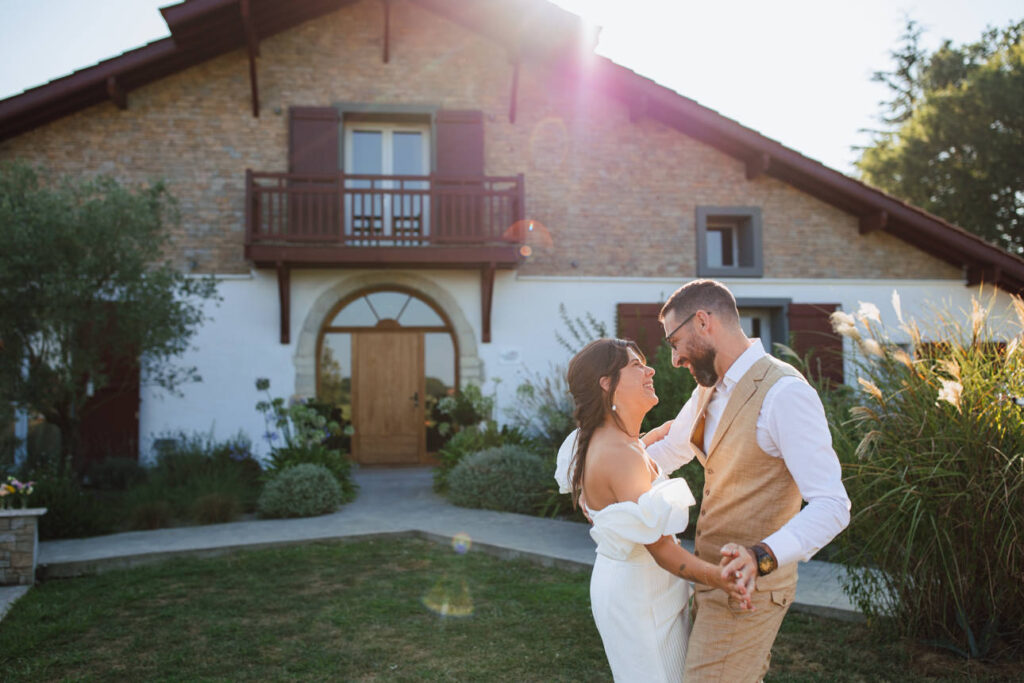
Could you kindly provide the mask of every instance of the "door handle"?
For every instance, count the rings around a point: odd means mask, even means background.
[[[418,408],[419,404],[418,390],[410,397],[411,402],[412,400],[415,408]]]

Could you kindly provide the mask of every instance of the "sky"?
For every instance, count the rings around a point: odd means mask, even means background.
[[[930,51],[947,38],[957,44],[975,41],[988,26],[1001,27],[1024,18],[1021,0],[778,0],[769,3],[762,0],[553,0],[557,4],[602,27],[596,52],[841,172],[855,175],[856,148],[871,141],[863,129],[877,127],[878,102],[889,95],[884,86],[870,81],[872,72],[892,68],[889,52],[897,47],[908,16],[924,27],[923,46]],[[0,100],[170,34],[157,8],[175,3],[171,0],[0,0]]]

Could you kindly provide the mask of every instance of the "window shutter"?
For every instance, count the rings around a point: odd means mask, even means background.
[[[791,303],[789,307],[789,329],[794,351],[802,357],[813,350],[809,374],[815,379],[827,379],[837,384],[842,384],[844,380],[843,363],[843,347],[842,338],[832,330],[829,315],[841,306],[837,304],[801,304]]]
[[[332,107],[292,107],[290,111],[289,124],[290,143],[289,156],[289,173],[335,173],[340,169],[339,160],[339,113]]]
[[[328,239],[340,235],[341,197],[340,192],[323,192],[324,185],[338,185],[339,161],[339,135],[340,117],[338,111],[331,107],[292,107],[289,111],[289,172],[295,174],[331,174],[333,178],[314,181],[307,179],[293,180],[288,183],[288,234],[303,237],[316,237]]]
[[[434,230],[435,239],[440,242],[454,242],[477,241],[484,236],[483,218],[485,206],[483,197],[484,145],[483,115],[481,111],[465,110],[439,110],[435,117],[436,164]]]
[[[435,122],[436,134],[436,171],[438,175],[461,176],[484,176],[484,135],[482,111],[472,110],[439,110],[436,114]]]
[[[651,303],[618,303],[617,308],[617,334],[619,338],[635,341],[651,363],[664,336],[664,327],[658,320],[658,316],[663,304]]]

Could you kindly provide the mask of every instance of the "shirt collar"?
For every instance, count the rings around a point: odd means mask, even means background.
[[[723,391],[729,392],[732,388],[761,357],[767,355],[759,338],[750,338],[751,343],[747,349],[733,363],[720,380],[718,388]]]

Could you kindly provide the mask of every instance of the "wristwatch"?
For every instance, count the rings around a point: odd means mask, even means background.
[[[777,567],[777,560],[768,548],[763,543],[759,543],[749,548],[755,557],[757,564],[758,576],[764,576],[774,571]]]

